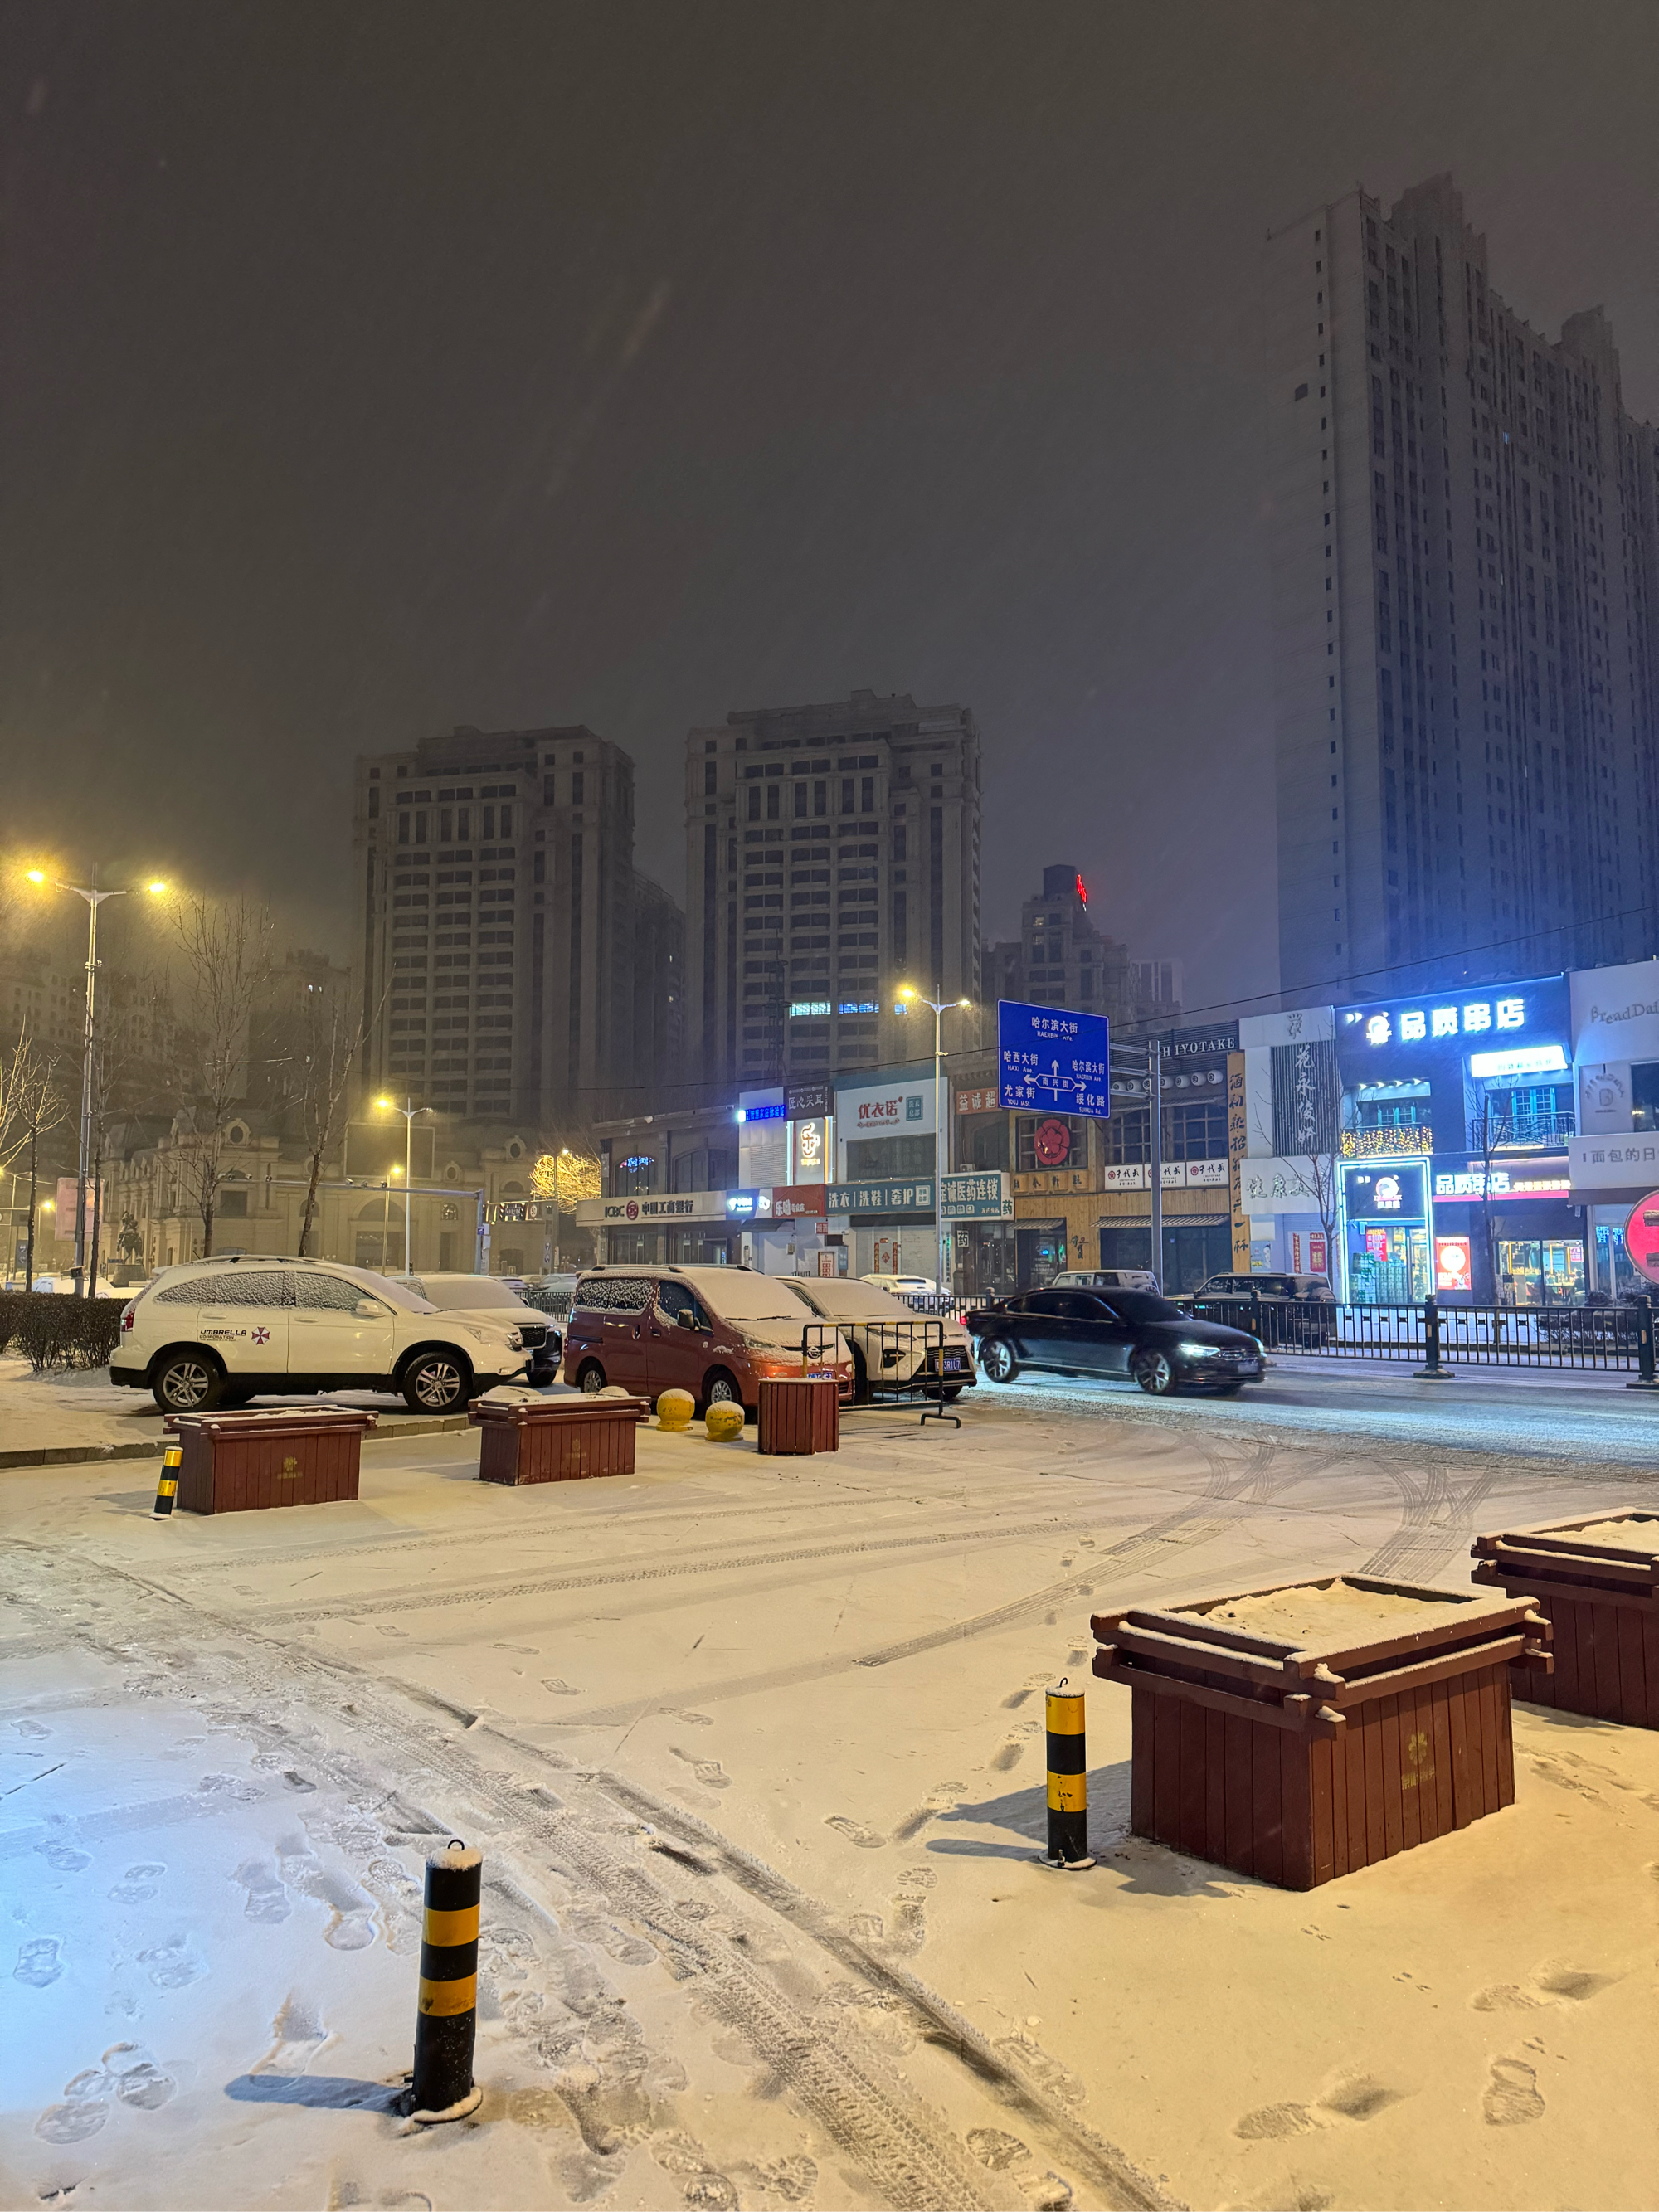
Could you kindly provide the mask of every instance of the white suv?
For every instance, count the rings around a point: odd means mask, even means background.
[[[343,1389],[399,1391],[414,1411],[447,1413],[494,1384],[523,1374],[527,1362],[523,1340],[510,1315],[442,1313],[408,1287],[368,1271],[331,1262],[249,1255],[246,1258],[200,1261],[162,1270],[126,1304],[110,1370],[112,1383],[150,1390],[164,1413],[195,1412],[246,1404],[257,1393],[291,1395]]]

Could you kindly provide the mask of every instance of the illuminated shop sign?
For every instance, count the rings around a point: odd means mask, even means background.
[[[1558,1043],[1510,1050],[1477,1053],[1469,1056],[1470,1074],[1479,1078],[1516,1076],[1565,1072],[1569,1065],[1564,1048]]]
[[[1425,1169],[1423,1164],[1404,1163],[1373,1168],[1350,1168],[1344,1170],[1345,1207],[1350,1221],[1369,1223],[1421,1223],[1425,1218],[1426,1197]]]
[[[1525,999],[1514,997],[1399,1011],[1382,1009],[1368,1014],[1357,1011],[1344,1014],[1345,1023],[1362,1023],[1364,1042],[1373,1046],[1444,1039],[1499,1030],[1519,1030],[1527,1025]]]
[[[1452,1057],[1461,1053],[1510,1054],[1517,1048],[1542,1049],[1546,1043],[1567,1044],[1571,1030],[1565,977],[1554,975],[1473,989],[1453,990],[1337,1009],[1337,1036],[1340,1048],[1368,1054],[1381,1048],[1419,1046]],[[1559,1060],[1492,1067],[1488,1073],[1552,1073],[1568,1065],[1565,1051]]]
[[[773,1104],[741,1106],[736,1109],[736,1119],[740,1124],[786,1119],[787,1109],[782,1101]]]
[[[1479,1163],[1472,1163],[1467,1170],[1435,1173],[1434,1193],[1437,1199],[1480,1199],[1487,1194],[1513,1198],[1565,1196],[1571,1192],[1571,1178],[1566,1168],[1533,1163],[1522,1170],[1493,1167],[1489,1180]]]

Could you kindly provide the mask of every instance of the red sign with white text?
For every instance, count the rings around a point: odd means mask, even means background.
[[[824,1218],[826,1208],[826,1186],[811,1185],[775,1187],[772,1194],[773,1200],[772,1217],[775,1221],[811,1218]]]
[[[1633,1266],[1650,1280],[1659,1284],[1659,1190],[1649,1194],[1631,1211],[1625,1232],[1627,1252]]]

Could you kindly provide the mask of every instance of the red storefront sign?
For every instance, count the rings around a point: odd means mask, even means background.
[[[774,1221],[815,1218],[821,1220],[826,1217],[826,1186],[819,1184],[774,1187],[772,1216]]]

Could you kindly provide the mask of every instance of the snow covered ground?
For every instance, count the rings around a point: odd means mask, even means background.
[[[0,1980],[0,2201],[8,2206],[844,2207],[1639,2205],[1650,2203],[1659,1736],[1517,1708],[1517,1804],[1459,1834],[1304,1896],[1273,1890],[1127,1836],[1128,1700],[1103,1684],[1089,1696],[1092,1872],[1054,1875],[1035,1861],[1043,1825],[1042,1686],[1088,1675],[1090,1612],[1346,1568],[1465,1586],[1474,1529],[1655,1500],[1659,1482],[1632,1468],[1434,1453],[1229,1425],[1223,1412],[982,1394],[957,1435],[888,1412],[853,1416],[836,1457],[763,1461],[753,1447],[642,1431],[635,1477],[510,1492],[477,1484],[474,1437],[388,1439],[367,1453],[359,1504],[153,1523],[149,1468],[105,1463],[0,1476],[0,1849],[9,1958]],[[422,1856],[454,1834],[485,1851],[478,2115],[463,2125],[410,2134],[389,2107],[412,2044]]]

